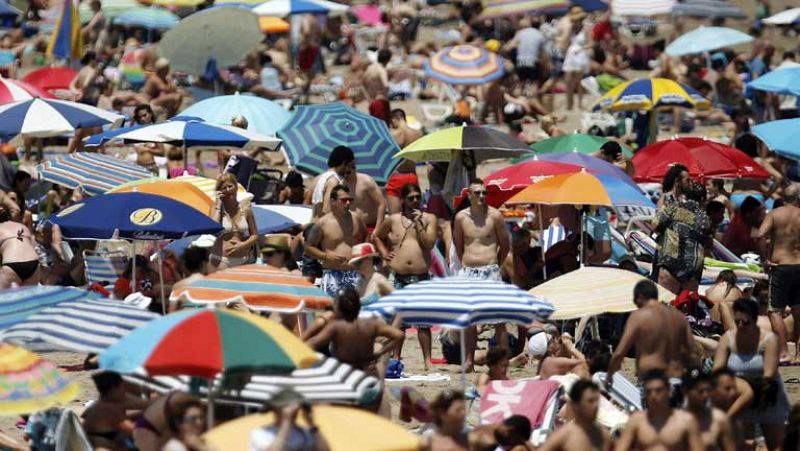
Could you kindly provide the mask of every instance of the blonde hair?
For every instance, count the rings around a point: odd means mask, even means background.
[[[219,192],[222,186],[226,183],[233,183],[238,188],[238,180],[234,174],[228,172],[220,175],[217,179],[217,184],[216,182],[215,190]]]

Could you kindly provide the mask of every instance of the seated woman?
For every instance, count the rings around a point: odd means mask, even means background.
[[[152,402],[141,414],[136,420],[132,428],[132,434],[136,447],[141,451],[161,451],[164,445],[175,436],[181,436],[175,432],[176,426],[169,421],[174,420],[176,412],[186,403],[197,398],[189,394],[180,392],[172,392],[167,395],[159,398]]]
[[[202,435],[206,430],[206,409],[202,402],[197,398],[192,396],[177,402],[175,408],[171,410],[171,415],[168,419],[169,427],[173,436],[163,447],[161,451],[209,451],[215,449],[204,441]]]
[[[485,389],[490,382],[496,380],[508,380],[509,378],[507,373],[509,365],[509,349],[502,347],[490,348],[486,356],[486,365],[489,367],[487,372],[479,376],[476,386],[479,393],[483,394]]]
[[[285,177],[285,183],[286,185],[279,195],[278,204],[311,205],[311,191],[304,187],[302,175],[295,171],[289,171]]]
[[[147,260],[144,256],[136,255],[135,260],[131,259],[123,273],[117,280],[113,288],[113,295],[115,299],[123,300],[132,293],[139,292],[148,297],[153,297],[153,285]]]
[[[133,422],[127,418],[125,409],[126,393],[123,379],[118,373],[107,371],[92,375],[93,381],[101,397],[82,414],[84,431],[95,450],[106,450],[110,451],[125,450],[130,448],[126,442],[131,438],[133,429]]]
[[[724,270],[719,273],[714,284],[706,290],[705,295],[714,305],[711,311],[711,317],[713,321],[721,322],[726,330],[734,328],[733,316],[731,308],[733,302],[743,296],[742,291],[736,286],[736,276],[734,272],[730,270]]]

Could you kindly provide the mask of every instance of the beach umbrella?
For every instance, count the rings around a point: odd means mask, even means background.
[[[262,32],[269,34],[273,34],[288,33],[290,30],[290,24],[282,19],[277,17],[265,16],[260,16],[259,19],[259,27]]]
[[[22,348],[0,342],[0,415],[9,416],[34,413],[58,405],[64,405],[76,398],[80,392],[78,384],[70,381],[64,377],[54,364]]]
[[[0,135],[8,136],[21,134],[27,137],[50,137],[74,132],[77,128],[101,126],[121,123],[124,117],[118,114],[87,105],[74,102],[51,99],[33,98],[35,99],[27,100],[0,105]]]
[[[595,111],[601,110],[622,111],[651,110],[663,107],[706,108],[710,107],[710,102],[693,89],[669,79],[661,78],[642,78],[620,84],[606,93],[597,100],[591,109]]]
[[[446,47],[424,61],[424,70],[427,75],[451,85],[475,85],[484,84],[502,77],[505,72],[504,66],[505,62],[503,58],[494,53],[482,48],[470,45],[458,45],[450,47]]]
[[[210,61],[214,61],[217,67],[236,66],[242,58],[262,41],[264,37],[259,27],[257,16],[248,10],[239,8],[214,8],[197,12],[181,20],[179,24],[164,34],[158,45],[160,54],[169,59],[173,69],[194,74],[204,74]]]
[[[273,310],[289,312],[304,310],[321,310],[331,306],[331,299],[324,291],[307,281],[304,276],[274,269],[264,265],[244,265],[215,272],[192,282],[177,291],[173,291],[170,296],[171,301],[181,300],[197,304],[211,304],[235,302],[242,302],[251,308],[259,310]]]
[[[579,133],[569,134],[550,138],[539,141],[531,145],[530,148],[540,154],[547,153],[560,153],[576,151],[585,154],[594,154],[598,152],[603,145],[611,140],[604,137]],[[621,146],[624,154],[629,157],[632,156],[632,152],[627,147]]]
[[[407,158],[416,161],[450,161],[454,158],[456,151],[468,151],[474,154],[476,163],[484,160],[498,158],[505,158],[523,155],[534,155],[527,145],[506,133],[488,127],[470,126],[455,126],[437,131],[426,135],[414,141],[393,157],[397,159]]]
[[[203,0],[147,0],[150,4],[163,6],[168,7],[181,7],[185,8],[194,7],[206,2]]]
[[[120,187],[110,190],[109,193],[137,192],[157,195],[178,201],[191,207],[205,215],[209,215],[213,204],[213,200],[201,190],[190,183],[171,180],[152,179],[148,182],[132,186]]]
[[[51,286],[22,286],[0,291],[0,331],[12,326],[47,307],[64,302],[72,302],[101,298],[99,294],[82,289],[73,287]]]
[[[206,215],[181,202],[157,195],[143,193],[129,192],[108,194],[87,199],[67,207],[50,217],[49,220],[60,227],[63,236],[75,239],[103,239],[122,238],[142,240],[156,240],[175,239],[190,235],[215,234],[221,230],[221,226]]]
[[[68,67],[44,67],[28,73],[20,80],[43,91],[64,90],[68,89],[71,83],[77,75],[78,72]],[[86,3],[81,3],[82,6]]]
[[[118,15],[128,10],[142,7],[142,4],[134,0],[101,0],[101,6],[104,17],[112,19]],[[94,14],[91,9],[90,2],[80,2],[78,9],[81,23],[86,23],[90,21]]]
[[[771,151],[788,158],[800,160],[800,117],[793,119],[785,119],[762,123],[754,126],[752,130],[753,134],[763,141]]]
[[[604,0],[572,0],[571,3],[572,6],[579,6],[587,13],[599,11],[604,11],[608,10],[610,6],[608,2]],[[567,12],[566,8],[564,11]]]
[[[287,373],[300,368],[308,368],[317,361],[317,356],[307,345],[280,324],[250,313],[219,309],[203,309],[169,314],[144,325],[104,351],[98,359],[101,368],[127,374],[136,373],[152,376],[167,375],[183,375],[211,379],[221,373],[269,371]]]
[[[484,3],[484,7],[479,17],[486,19],[493,19],[512,16],[531,14],[544,14],[548,12],[563,11],[570,7],[570,2],[566,0],[488,0]]]
[[[284,148],[292,166],[313,175],[317,175],[326,172],[328,155],[336,146],[343,145],[350,147],[355,154],[357,170],[371,176],[379,183],[385,183],[399,161],[392,158],[399,149],[385,122],[338,102],[327,104],[305,105],[298,106],[289,120],[276,134],[284,141]]]
[[[494,172],[483,178],[488,191],[487,200],[488,204],[497,208],[515,194],[533,183],[554,175],[568,173],[580,172],[582,167],[570,164],[531,159],[508,166]],[[465,189],[462,196],[467,194]]]
[[[133,163],[103,154],[95,153],[78,152],[73,154],[58,155],[36,167],[37,171],[42,179],[73,189],[81,189],[89,195],[97,195],[128,182],[143,180],[149,180],[153,175],[150,171]]]
[[[0,18],[7,19],[12,19],[18,17],[22,12],[10,4],[6,2],[0,2]]]
[[[790,8],[775,14],[762,20],[763,23],[771,25],[788,25],[796,23],[800,20],[800,7],[796,7],[794,8]]]
[[[578,173],[562,174],[545,179],[522,190],[507,201],[507,205],[532,204],[539,204],[554,205],[563,204],[582,205],[603,206],[612,207],[613,203],[601,180],[587,172],[583,171]]]
[[[50,93],[35,86],[22,81],[4,78],[0,77],[0,105],[15,102],[34,99],[38,97],[45,98],[54,98]]]
[[[734,19],[746,19],[748,16],[741,8],[724,0],[684,0],[676,3],[672,10],[672,15],[678,17],[710,18],[711,19],[727,18]]]
[[[146,126],[141,124],[133,124],[131,125],[119,128],[106,130],[102,132],[83,138],[83,143],[85,147],[95,147],[103,145],[113,140],[118,136]]]
[[[312,405],[310,409],[319,435],[324,438],[330,451],[346,451],[350,450],[369,451],[415,451],[421,448],[421,437],[412,433],[403,427],[366,410],[347,407],[323,405]],[[246,416],[225,423],[206,432],[203,437],[209,444],[220,449],[241,450],[249,449],[250,433],[257,429],[275,424],[276,419],[273,413]],[[304,428],[310,427],[303,415],[297,415],[297,423]]]
[[[231,124],[231,118],[240,115],[246,118],[248,122],[247,130],[265,135],[274,136],[279,129],[288,121],[291,115],[286,109],[274,102],[260,97],[249,95],[241,95],[237,92],[233,95],[211,97],[194,104],[182,112],[183,115],[199,117],[209,123],[227,125]]]
[[[148,7],[140,6],[127,10],[115,16],[112,20],[113,24],[135,27],[139,27],[151,30],[164,30],[173,28],[180,22],[180,18],[173,13],[165,9],[157,7]]]
[[[708,179],[737,179],[741,178],[762,179],[770,179],[770,174],[754,160],[743,152],[735,148],[703,138],[691,137],[682,137],[660,141],[640,149],[633,157],[633,162],[636,173],[634,179],[638,182],[660,183],[671,167],[676,164],[681,164],[687,167],[690,175],[693,179],[703,182]]]
[[[672,56],[679,56],[703,53],[722,48],[748,43],[753,41],[753,37],[745,33],[731,28],[723,27],[706,27],[702,26],[680,36],[667,46],[666,53]]]
[[[195,120],[173,120],[135,128],[115,136],[111,139],[128,143],[147,142],[162,143],[185,147],[202,147],[206,148],[221,147],[228,148],[232,147],[241,148],[266,148],[270,150],[276,150],[279,146],[281,141],[276,138],[228,125],[221,125]]]
[[[648,17],[670,14],[676,4],[676,0],[611,0],[611,10],[614,15],[619,16],[625,16]]]
[[[254,210],[261,210],[270,212],[274,214],[283,216],[289,221],[299,225],[310,224],[312,217],[312,207],[307,205],[286,205],[271,204],[267,205],[253,205]]]
[[[350,6],[334,2],[321,0],[269,0],[261,3],[253,8],[253,12],[260,16],[265,16],[284,17],[299,14],[318,14],[341,13],[346,12]]]
[[[778,68],[767,73],[748,83],[747,86],[753,89],[779,94],[796,96],[800,95],[800,66]]]
[[[592,316],[607,313],[623,313],[633,311],[636,307],[633,302],[633,288],[640,281],[648,279],[633,272],[614,268],[594,267],[583,267],[577,270],[567,273],[552,279],[530,290],[529,293],[546,298],[553,303],[555,311],[551,316],[551,320],[567,320],[578,319],[584,316]],[[668,302],[675,298],[674,294],[657,284],[659,301]]]

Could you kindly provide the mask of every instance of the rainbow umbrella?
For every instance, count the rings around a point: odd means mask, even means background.
[[[326,293],[306,280],[303,276],[273,269],[265,265],[252,264],[236,267],[213,273],[203,278],[190,283],[184,288],[171,294],[170,301],[182,300],[194,303],[213,303],[244,302],[247,306],[255,309],[293,311],[304,309],[321,310],[331,305],[331,299]]]
[[[582,172],[556,175],[533,184],[524,189],[505,202],[509,205],[528,204],[547,204],[552,205],[561,204],[607,206],[612,207],[613,203],[601,180],[583,170]]]
[[[424,69],[427,75],[452,85],[477,85],[486,83],[502,77],[505,71],[503,58],[485,49],[470,45],[458,45],[450,47],[446,47],[424,62]]]
[[[77,384],[69,381],[62,375],[54,364],[22,348],[7,344],[0,344],[0,415],[19,415],[33,413],[60,404],[66,404],[77,397],[80,390]]]

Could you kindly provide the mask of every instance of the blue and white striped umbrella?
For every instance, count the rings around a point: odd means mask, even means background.
[[[338,102],[327,104],[306,105],[298,106],[289,121],[278,131],[278,135],[283,141],[288,158],[293,166],[312,175],[317,175],[326,172],[328,156],[335,147],[342,145],[350,147],[354,152],[358,171],[370,175],[379,183],[385,183],[399,161],[392,158],[400,149],[384,121]]]
[[[48,307],[64,302],[75,302],[85,300],[93,300],[101,298],[99,294],[78,288],[57,286],[24,286],[5,290],[0,293],[0,332],[22,321]]]
[[[719,18],[746,19],[748,16],[741,8],[724,0],[684,0],[676,3],[672,10],[672,15],[677,16],[703,18]]]
[[[156,7],[136,7],[128,10],[121,13],[112,19],[114,24],[136,27],[155,30],[163,30],[170,29],[177,25],[180,19],[177,15],[165,9]]]
[[[269,0],[251,9],[256,15],[263,16],[284,17],[297,14],[324,14],[340,12],[344,12],[348,10],[349,6],[334,2],[322,0]]]
[[[36,98],[7,104],[0,106],[0,136],[14,136],[20,134],[29,137],[51,137],[74,132],[77,128],[101,126],[110,124],[119,125],[125,117],[118,114],[87,105],[68,101]]]
[[[219,125],[193,120],[172,120],[143,127],[136,128],[113,137],[111,141],[123,141],[127,143],[144,142],[164,143],[178,146],[193,147],[207,147],[265,148],[271,150],[277,150],[282,140],[273,137],[226,125]]]
[[[363,308],[364,312],[376,312],[388,318],[398,313],[405,324],[422,326],[439,325],[455,328],[464,328],[479,324],[508,323],[526,325],[537,319],[542,320],[548,318],[554,310],[552,305],[547,301],[522,290],[515,286],[503,282],[456,277],[419,282],[400,289]]]
[[[154,176],[151,172],[144,168],[133,163],[103,154],[79,153],[56,156],[54,159],[38,165],[37,169],[42,179],[74,189],[80,188],[90,195],[98,195],[125,183]]]

